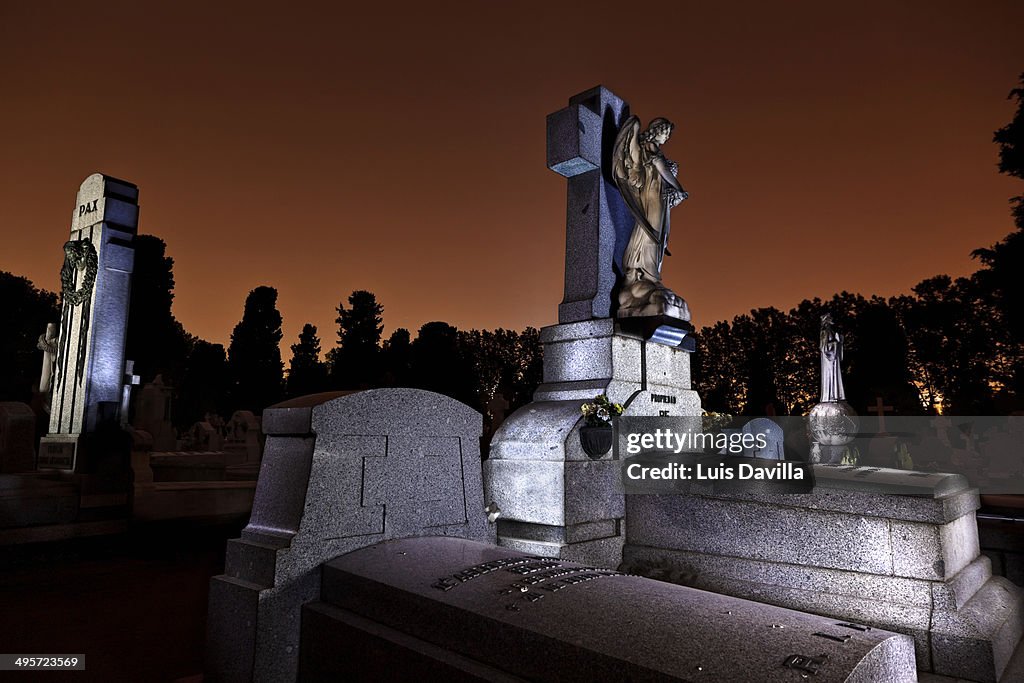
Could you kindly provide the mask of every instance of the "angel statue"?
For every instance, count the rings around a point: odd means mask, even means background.
[[[626,204],[636,222],[622,257],[623,279],[619,292],[618,318],[628,317],[666,315],[688,321],[690,317],[686,302],[662,284],[661,271],[663,258],[668,253],[669,211],[689,196],[676,179],[678,165],[662,156],[661,147],[670,137],[674,124],[663,118],[654,118],[644,132],[640,132],[640,120],[632,115],[618,133],[613,150],[612,167],[614,179]]]
[[[843,337],[833,326],[831,314],[825,313],[821,318],[820,346],[821,378],[821,402],[835,402],[845,400],[845,394],[840,367],[840,362],[843,357]]]

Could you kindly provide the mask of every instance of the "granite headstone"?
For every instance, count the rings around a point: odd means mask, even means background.
[[[210,593],[206,675],[209,682],[264,681],[276,683],[295,680],[299,646],[300,606],[320,595],[321,564],[346,552],[387,539],[423,535],[449,535],[494,542],[494,526],[488,523],[482,488],[479,441],[482,431],[482,415],[447,396],[415,389],[380,389],[341,395],[337,393],[317,394],[279,404],[263,411],[263,425],[267,438],[251,518],[240,539],[228,542],[224,574],[213,578]]]
[[[763,435],[763,448],[759,447],[761,443],[757,443],[753,448],[745,449],[744,455],[748,457],[781,460],[785,460],[785,452],[784,445],[785,435],[783,429],[774,421],[768,418],[755,418],[746,423],[741,430],[744,435],[749,434],[754,436]]]

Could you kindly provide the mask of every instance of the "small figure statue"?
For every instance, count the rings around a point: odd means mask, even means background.
[[[840,366],[843,355],[843,337],[834,327],[831,315],[826,313],[821,318],[820,340],[821,400],[810,410],[808,423],[812,461],[836,464],[844,461],[855,449],[845,447],[854,440],[859,424],[855,411],[846,401]]]
[[[841,334],[837,332],[833,325],[831,314],[826,313],[821,318],[820,344],[821,380],[821,402],[833,402],[845,400],[845,393],[841,374],[840,363],[843,358],[843,339]]]
[[[645,132],[640,133],[640,120],[632,115],[619,131],[613,150],[613,176],[623,198],[636,222],[622,258],[623,278],[619,293],[618,318],[665,315],[688,321],[690,317],[686,302],[662,284],[661,271],[670,231],[669,211],[689,196],[676,179],[678,165],[662,156],[661,147],[670,137],[674,124],[663,118],[653,119]]]
[[[39,336],[36,347],[43,352],[43,357],[39,387],[39,391],[43,396],[43,405],[46,413],[50,413],[53,374],[55,367],[57,352],[57,345],[56,324],[49,323],[44,334]]]

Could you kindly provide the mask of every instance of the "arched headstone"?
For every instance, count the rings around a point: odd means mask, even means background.
[[[295,680],[301,605],[319,596],[321,564],[344,553],[388,539],[418,536],[453,536],[494,543],[495,533],[485,511],[479,446],[483,416],[464,404],[443,395],[415,389],[380,389],[343,395],[328,393],[303,397],[268,408],[263,412],[263,428],[267,437],[251,518],[240,539],[229,541],[224,575],[213,578],[210,591],[207,674],[212,681]]]

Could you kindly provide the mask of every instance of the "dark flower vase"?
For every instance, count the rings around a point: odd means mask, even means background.
[[[585,425],[580,428],[580,439],[581,445],[585,453],[592,459],[597,459],[605,455],[611,450],[613,438],[613,432],[612,425]]]

